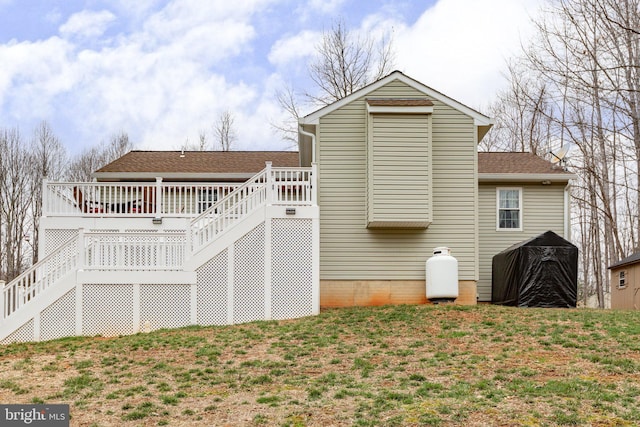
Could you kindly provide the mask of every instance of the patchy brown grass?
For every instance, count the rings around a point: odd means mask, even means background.
[[[628,426],[640,424],[640,313],[590,310],[518,309],[485,305],[470,307],[424,305],[326,310],[318,317],[287,321],[257,322],[243,325],[181,329],[117,338],[74,338],[34,344],[16,344],[0,348],[0,403],[69,403],[73,426],[184,426],[201,425],[226,426],[278,425],[285,426],[411,426],[415,425],[504,426],[572,425],[599,426]]]

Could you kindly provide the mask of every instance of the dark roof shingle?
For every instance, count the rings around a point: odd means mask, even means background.
[[[200,173],[204,174],[221,173],[256,173],[264,169],[266,161],[272,161],[274,167],[299,167],[299,157],[298,152],[290,151],[162,151],[144,151],[134,150],[97,170],[96,173],[122,173],[126,172],[145,173],[188,173],[195,174]]]
[[[478,174],[569,174],[562,167],[555,165],[548,161],[532,153],[516,152],[480,152],[478,155]]]
[[[637,252],[615,263],[608,267],[608,269],[612,269],[618,267],[634,264],[638,262],[640,262],[640,252]]]

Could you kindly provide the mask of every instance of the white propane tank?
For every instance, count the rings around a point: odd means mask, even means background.
[[[458,263],[456,259],[450,255],[450,249],[447,247],[436,247],[433,252],[433,256],[426,261],[426,296],[428,300],[435,303],[455,300],[458,296]]]

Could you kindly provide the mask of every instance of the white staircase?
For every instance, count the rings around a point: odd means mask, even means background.
[[[266,168],[192,220],[185,233],[130,232],[126,233],[89,232],[83,230],[17,278],[4,286],[0,316],[0,343],[44,340],[73,335],[122,335],[165,327],[177,327],[192,324],[227,324],[262,319],[298,317],[319,312],[318,208],[315,202],[315,169],[273,169],[268,163]]]

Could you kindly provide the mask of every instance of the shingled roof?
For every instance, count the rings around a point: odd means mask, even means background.
[[[480,152],[478,155],[478,174],[523,174],[546,175],[555,175],[555,174],[568,176],[573,175],[565,171],[562,167],[555,165],[548,161],[532,153],[516,152]]]
[[[640,262],[640,252],[637,252],[615,263],[608,267],[608,269],[611,269],[628,265],[634,264]]]
[[[93,176],[104,179],[151,177],[157,176],[176,177],[233,176],[237,178],[249,177],[265,168],[265,162],[271,161],[274,167],[299,167],[299,154],[295,151],[161,151],[145,151],[135,150],[128,153],[96,171]],[[531,153],[511,152],[479,152],[478,157],[478,170],[480,177],[511,176],[543,176],[567,180],[575,176],[558,166]]]
[[[115,174],[157,174],[161,176],[176,174],[199,174],[203,175],[224,174],[247,174],[252,175],[265,168],[265,162],[271,161],[274,167],[299,167],[299,153],[292,151],[156,151],[142,151],[134,150],[99,169],[93,174],[97,177]]]

